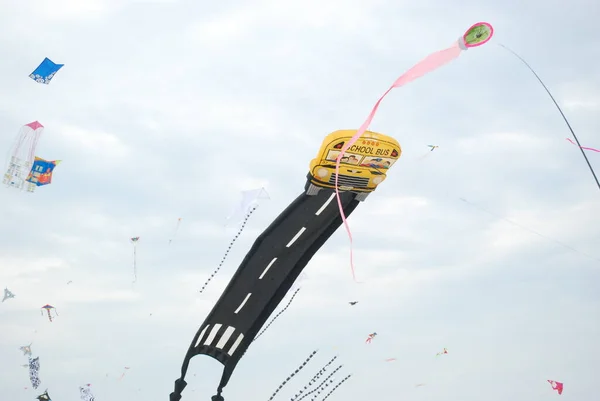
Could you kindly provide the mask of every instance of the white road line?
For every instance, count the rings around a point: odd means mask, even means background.
[[[223,349],[227,342],[233,334],[235,332],[235,328],[231,326],[228,326],[225,331],[216,345],[216,348]]]
[[[205,333],[209,326],[210,325],[206,325],[200,334],[195,345],[195,347],[197,347],[199,346],[202,339]]]
[[[217,333],[220,329],[222,326],[222,324],[215,324],[212,329],[204,343],[204,345],[211,345]]]
[[[318,216],[319,215],[323,212],[331,202],[335,196],[336,194],[334,191],[329,198],[323,205],[323,206],[314,214]]]
[[[277,259],[278,258],[273,258],[273,259],[267,266],[259,277],[259,280],[262,279],[267,272]]]
[[[227,354],[231,356],[235,351],[239,345],[242,341],[244,337],[243,333],[240,333],[238,337],[231,347],[227,352]]]
[[[290,241],[286,246],[288,248],[295,242],[306,229],[306,227],[302,227],[299,231]]]
[[[234,312],[234,314],[237,314],[242,308],[248,300],[251,295],[251,293],[248,293],[243,301],[240,305]]]

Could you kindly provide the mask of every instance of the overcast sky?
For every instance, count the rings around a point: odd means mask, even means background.
[[[379,96],[402,73],[430,53],[450,46],[473,22],[487,21],[495,25],[495,36],[487,45],[465,52],[451,64],[389,94],[370,128],[398,139],[404,151],[384,182],[350,217],[358,284],[351,279],[348,234],[340,228],[309,263],[301,289],[292,305],[244,355],[223,394],[227,401],[264,401],[313,349],[320,349],[301,375],[283,389],[278,400],[289,400],[333,355],[345,366],[335,376],[355,375],[328,400],[542,401],[556,397],[546,379],[565,382],[562,400],[597,400],[600,323],[600,193],[578,149],[564,139],[570,135],[561,117],[533,75],[498,43],[514,48],[536,69],[562,105],[584,146],[600,147],[600,44],[596,27],[600,4],[597,0],[548,1],[260,0],[248,1],[0,0],[0,148],[8,152],[21,126],[38,119],[45,127],[35,155],[60,161],[51,184],[30,193],[0,187],[0,288],[8,287],[17,297],[0,304],[0,399],[32,400],[47,388],[54,401],[78,400],[78,386],[90,383],[98,401],[167,400],[191,340],[257,236],[303,189],[308,166],[328,132],[359,127]],[[202,296],[197,292],[221,259],[236,230],[223,227],[242,190],[264,186],[272,199],[261,202],[221,271]],[[221,376],[223,366],[205,355],[193,359],[183,400],[210,400]],[[27,77],[45,56],[65,65],[49,85],[38,84]],[[41,365],[39,389],[32,390],[19,346],[30,344]],[[44,303],[55,306],[59,315],[52,324],[39,312]],[[132,288],[134,236],[139,236],[136,285]],[[600,153],[587,152],[592,164],[600,171]],[[363,342],[373,330],[379,334],[370,346]],[[169,245],[179,217],[183,219],[175,240]],[[440,145],[426,159],[429,144]],[[449,355],[435,357],[446,346]],[[131,368],[120,382],[125,365]]]

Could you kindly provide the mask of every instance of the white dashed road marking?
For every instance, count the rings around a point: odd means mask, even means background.
[[[245,298],[239,306],[234,312],[234,314],[237,314],[242,308],[248,300],[249,298],[252,294],[250,293],[248,293]]]
[[[267,272],[277,259],[278,258],[273,258],[273,259],[267,266],[259,277],[259,280],[262,279]]]
[[[288,248],[295,242],[306,229],[306,227],[302,227],[299,231],[290,241],[286,246]]]
[[[314,214],[318,216],[319,215],[323,212],[331,202],[335,196],[336,194],[334,191],[329,198],[323,205],[323,206]]]

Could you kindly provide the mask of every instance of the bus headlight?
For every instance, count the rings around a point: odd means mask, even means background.
[[[384,178],[382,176],[378,176],[372,179],[373,184],[378,185],[382,182]]]
[[[328,172],[328,170],[324,168],[321,168],[317,170],[317,175],[322,178],[327,176]]]

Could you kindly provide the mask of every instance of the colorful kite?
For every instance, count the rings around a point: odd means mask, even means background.
[[[562,394],[563,390],[563,383],[551,380],[546,380],[551,384],[552,388],[552,389],[557,391],[559,395]]]
[[[448,354],[448,352],[446,348],[444,348],[443,351],[437,353],[436,356],[439,356],[444,354]]]
[[[589,150],[595,152],[600,152],[600,150],[595,148],[587,147],[580,146],[581,149],[585,150]],[[572,144],[576,146],[578,145],[569,138],[564,138]]]
[[[36,359],[29,358],[29,374],[31,383],[33,388],[37,390],[37,388],[41,382],[39,378],[39,370],[40,368],[39,357],[34,358]]]
[[[31,347],[32,343],[28,344],[30,345],[24,346],[19,347],[19,350],[23,352],[24,356],[31,356],[32,354]]]
[[[137,276],[136,257],[136,250],[137,242],[139,241],[140,237],[134,237],[129,239],[133,245],[133,267],[134,279],[133,283],[135,283],[137,280]]]
[[[543,87],[553,102],[560,113],[568,128],[576,142],[576,143],[579,148],[598,187],[600,190],[600,182],[591,164],[588,159],[586,154],[568,120],[560,107],[557,102],[548,88],[538,75],[533,69],[522,57],[512,50],[504,45],[500,44],[498,45],[504,48],[515,56],[531,71],[538,81]]]
[[[38,83],[49,84],[52,79],[57,72],[65,65],[63,64],[56,64],[46,57],[41,63],[29,76],[32,79]]]
[[[54,309],[54,311],[58,317],[58,314],[55,308],[55,307],[52,306],[47,304],[40,309],[45,309],[46,310],[49,321],[52,322],[53,320],[51,313],[51,310]],[[43,316],[43,310],[41,312]]]
[[[440,146],[437,145],[426,145],[432,149],[429,151],[433,151]]]
[[[95,399],[91,392],[90,386],[92,385],[87,383],[85,387],[79,387],[80,391],[80,396],[83,401],[94,401]]]
[[[6,288],[4,290],[4,295],[2,301],[3,302],[8,299],[14,298],[16,296],[11,291]]]
[[[369,343],[369,345],[377,334],[378,333],[374,332],[370,334],[369,334],[367,339],[366,339],[365,343]]]
[[[125,370],[124,371],[121,376],[116,380],[121,381],[125,375],[127,371],[127,370],[131,369],[128,367],[124,367]]]
[[[42,401],[52,401],[49,395],[47,389],[45,392],[37,397],[37,400]]]
[[[436,52],[428,56],[405,73],[399,77],[379,99],[366,119],[351,140],[344,144],[336,160],[335,190],[338,204],[341,216],[350,240],[350,261],[354,281],[356,281],[353,262],[352,247],[352,236],[343,209],[341,198],[339,194],[339,186],[338,181],[340,165],[342,159],[345,153],[360,137],[368,128],[381,102],[384,98],[392,89],[400,87],[418,78],[427,74],[455,59],[465,50],[483,45],[489,41],[493,35],[493,27],[488,23],[482,21],[471,26],[450,48]]]
[[[26,179],[26,181],[30,183],[28,189],[29,192],[33,192],[36,186],[42,186],[50,184],[52,179],[52,174],[55,167],[61,162],[60,160],[50,161],[45,160],[36,156],[34,162],[30,171]]]
[[[25,125],[20,129],[10,153],[10,159],[7,164],[6,171],[3,179],[3,183],[10,187],[22,189],[31,170],[34,162],[35,152],[40,137],[43,132],[44,128],[37,120],[33,122]]]
[[[172,239],[169,240],[169,244],[171,243],[173,239],[175,239],[176,236],[181,222],[182,218],[178,218],[177,224],[173,235]]]

